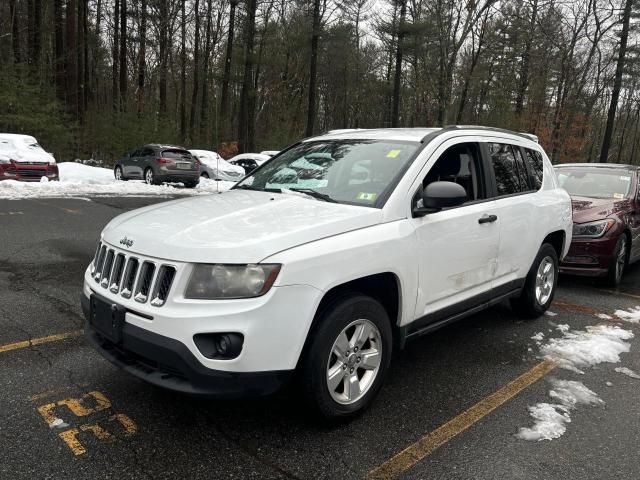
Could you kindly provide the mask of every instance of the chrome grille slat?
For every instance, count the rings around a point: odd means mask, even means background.
[[[155,264],[149,261],[145,261],[141,266],[138,281],[137,279],[136,290],[134,297],[135,300],[140,303],[145,303],[148,299],[155,273]]]
[[[124,268],[125,258],[125,254],[119,253],[115,258],[114,264],[110,278],[109,283],[109,288],[111,292],[116,293],[119,291]]]
[[[106,254],[107,249],[105,245],[103,245],[100,250],[100,254],[95,271],[94,278],[96,282],[99,282]]]
[[[121,295],[125,298],[130,298],[132,294],[136,282],[139,269],[139,263],[138,259],[134,257],[130,257],[128,260],[127,265],[124,276],[123,285],[121,291]]]
[[[173,267],[164,265],[160,267],[159,272],[155,281],[154,293],[152,295],[151,305],[159,307],[163,305],[167,300],[169,291],[176,273],[176,269]]]
[[[114,250],[110,249],[107,253],[106,257],[102,271],[100,285],[106,289],[108,286],[112,268],[113,266],[114,254]]]

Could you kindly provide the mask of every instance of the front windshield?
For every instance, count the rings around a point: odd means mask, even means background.
[[[415,142],[363,140],[331,140],[302,143],[279,155],[239,183],[235,188],[239,188],[286,193],[297,191],[315,196],[324,200],[347,204],[380,207],[378,200],[383,193],[394,188],[401,174],[412,158],[419,145]]]
[[[623,170],[612,169],[608,169],[600,167],[592,168],[558,168],[557,173],[558,179],[561,187],[565,189],[570,195],[597,198],[605,198],[622,199],[627,197],[630,191],[632,178],[630,173]]]

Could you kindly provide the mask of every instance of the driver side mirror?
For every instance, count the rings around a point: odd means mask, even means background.
[[[421,217],[427,214],[437,212],[445,208],[453,207],[461,205],[467,201],[467,194],[465,189],[460,185],[454,182],[442,181],[437,181],[429,184],[424,189],[422,193],[422,207],[414,207],[413,212],[413,217]]]

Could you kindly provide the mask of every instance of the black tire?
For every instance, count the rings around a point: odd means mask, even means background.
[[[192,182],[184,182],[185,189],[186,188],[194,188],[198,185],[199,181],[194,181]]]
[[[114,169],[114,178],[118,181],[125,181],[129,180],[124,176],[124,174],[120,165],[116,165]]]
[[[612,258],[612,262],[604,279],[604,285],[611,287],[617,287],[621,282],[625,269],[628,264],[628,239],[625,233],[622,233],[619,238],[613,251]]]
[[[299,374],[299,379],[308,404],[325,419],[346,420],[355,417],[369,406],[377,394],[382,385],[390,362],[392,350],[392,329],[387,312],[379,302],[369,296],[354,293],[339,298],[328,304],[319,314],[315,328],[310,334],[310,344],[306,347]],[[332,397],[327,382],[327,373],[331,359],[336,358],[332,352],[334,343],[345,328],[355,321],[364,319],[375,325],[379,334],[381,356],[377,372],[362,397],[350,404],[340,403]],[[356,354],[357,350],[352,350],[350,357],[357,356],[359,363],[361,358]],[[360,371],[356,367],[356,375]]]
[[[558,266],[558,257],[556,252],[552,245],[545,243],[540,249],[526,278],[524,287],[519,297],[511,299],[511,305],[513,309],[520,317],[528,319],[534,319],[539,317],[546,312],[553,300],[557,285],[559,271]],[[541,300],[536,293],[538,270],[543,262],[551,261],[553,274],[552,285],[551,291],[547,294],[543,294]],[[548,276],[543,277],[548,279]]]
[[[144,177],[145,183],[152,185],[157,185],[160,183],[155,179],[155,174],[152,168],[149,167],[144,170]]]

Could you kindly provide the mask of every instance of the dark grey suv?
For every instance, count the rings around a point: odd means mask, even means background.
[[[118,161],[114,168],[114,175],[117,180],[144,179],[146,183],[155,185],[165,182],[181,182],[188,188],[193,188],[199,183],[199,176],[200,162],[196,159],[184,148],[170,145],[148,144],[141,148],[125,155]]]

